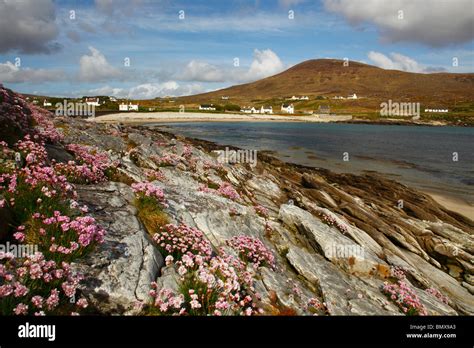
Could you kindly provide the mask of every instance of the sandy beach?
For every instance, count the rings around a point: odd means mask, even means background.
[[[462,200],[450,197],[437,193],[429,192],[425,191],[425,193],[429,195],[438,203],[450,210],[458,213],[474,221],[474,206],[470,205],[469,203]]]
[[[132,124],[155,123],[195,122],[285,122],[325,122],[344,121],[351,120],[353,116],[347,115],[331,115],[329,116],[321,115],[296,116],[265,114],[239,114],[217,113],[163,112],[154,112],[146,113],[130,112],[128,113],[119,113],[89,118],[88,121],[102,123],[117,123]]]

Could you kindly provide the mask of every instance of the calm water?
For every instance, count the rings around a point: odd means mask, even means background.
[[[420,188],[460,198],[474,204],[474,128],[448,127],[436,127],[377,125],[297,123],[230,123],[183,123],[160,125],[171,129],[174,133],[215,142],[222,145],[230,145],[253,150],[273,150],[276,156],[285,161],[329,169],[339,172],[360,173],[364,171],[376,171],[401,182]],[[453,152],[458,153],[458,161],[453,161]],[[349,156],[349,161],[343,161],[345,151]]]

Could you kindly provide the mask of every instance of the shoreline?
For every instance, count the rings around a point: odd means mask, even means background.
[[[106,124],[117,123],[136,125],[151,123],[176,123],[207,122],[289,122],[312,123],[334,123],[353,124],[376,125],[424,126],[431,127],[471,127],[467,124],[462,125],[456,124],[452,124],[440,121],[424,121],[414,122],[410,120],[400,119],[386,119],[376,120],[356,119],[351,115],[317,115],[293,116],[281,114],[241,114],[233,113],[177,112],[166,111],[164,112],[134,112],[110,113],[86,119],[87,122],[104,123]]]

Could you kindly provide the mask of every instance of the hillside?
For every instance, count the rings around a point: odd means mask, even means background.
[[[474,74],[434,73],[428,74],[412,73],[394,70],[386,70],[370,65],[350,61],[348,66],[343,66],[343,60],[323,59],[302,62],[279,74],[250,83],[238,85],[212,92],[181,98],[184,102],[203,102],[226,96],[235,101],[248,101],[260,99],[269,99],[302,94],[314,97],[320,95],[330,97],[337,95],[346,96],[355,92],[360,96],[369,98],[398,100],[407,99],[454,101],[468,101],[474,99]]]

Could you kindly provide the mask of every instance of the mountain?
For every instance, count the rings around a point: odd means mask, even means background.
[[[402,100],[406,99],[447,101],[474,100],[474,73],[433,73],[427,74],[406,72],[395,70],[388,70],[365,64],[350,61],[348,66],[344,66],[344,61],[331,59],[316,59],[300,63],[279,74],[250,83],[234,86],[216,91],[180,98],[184,101],[191,101],[200,102],[207,101],[225,96],[229,96],[231,100],[246,101],[287,97],[293,95],[326,96],[331,97],[337,95],[346,96],[355,93],[359,96],[380,99]]]

